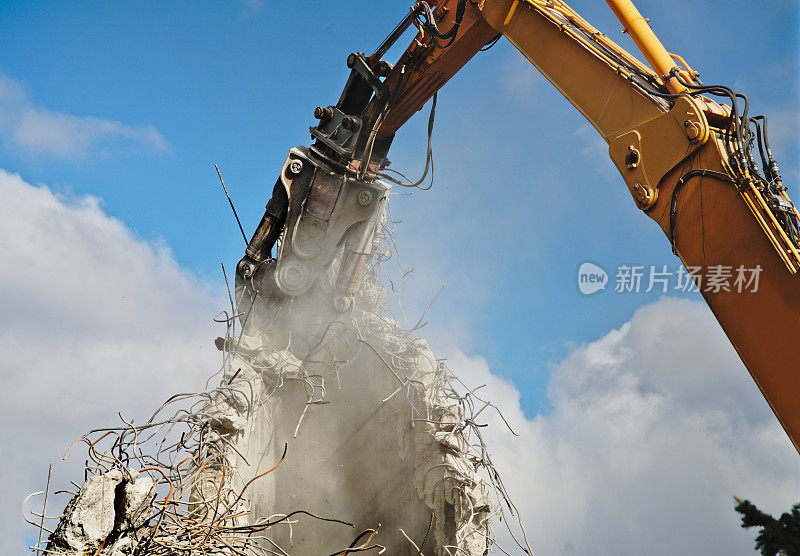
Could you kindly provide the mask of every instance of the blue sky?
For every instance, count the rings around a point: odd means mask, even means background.
[[[179,263],[220,287],[219,261],[233,266],[243,247],[212,168],[218,162],[249,234],[258,222],[277,170],[289,147],[309,142],[306,131],[314,106],[335,101],[346,77],[344,60],[348,51],[373,49],[404,12],[405,2],[191,3],[108,3],[5,2],[0,10],[0,70],[23,87],[29,102],[50,111],[117,121],[133,127],[153,126],[163,143],[131,140],[53,155],[6,142],[0,153],[0,164],[32,182],[43,182],[60,191],[101,196],[106,210],[147,239],[163,239]],[[477,57],[442,90],[434,139],[438,177],[433,191],[395,200],[393,211],[407,223],[401,230],[401,250],[425,278],[413,282],[412,311],[420,311],[444,281],[448,286],[430,316],[439,321],[456,320],[476,351],[486,355],[495,371],[519,384],[531,413],[542,409],[550,363],[563,356],[571,342],[584,342],[627,320],[637,307],[658,297],[656,293],[625,296],[606,291],[588,299],[577,292],[574,276],[579,263],[590,259],[613,271],[620,263],[677,265],[658,229],[635,209],[600,140],[576,112],[506,42]],[[701,3],[676,1],[640,3],[666,47],[685,56],[707,83],[729,83],[751,96],[755,110],[778,115],[772,134],[791,190],[797,176],[797,131],[790,128],[797,109],[797,3],[785,0],[762,3],[710,1]],[[391,156],[396,167],[415,172],[422,166],[425,117],[418,117],[399,133]],[[573,7],[627,48],[632,47],[604,3],[576,1]],[[724,33],[704,33],[709,20]]]
[[[350,51],[372,51],[405,12],[408,2],[266,2],[109,2],[81,3],[4,1],[0,7],[0,168],[74,199],[89,195],[102,199],[102,211],[148,243],[168,247],[177,265],[218,297],[225,291],[218,263],[233,268],[244,247],[212,166],[219,164],[248,235],[258,222],[280,166],[289,148],[306,143],[314,106],[335,103],[346,78],[345,58]],[[527,418],[551,412],[551,374],[579,349],[631,320],[637,310],[658,301],[660,293],[620,295],[608,290],[589,297],[579,294],[575,275],[581,262],[593,261],[613,273],[618,264],[667,265],[673,271],[678,263],[661,231],[635,208],[600,139],[576,111],[504,41],[476,58],[440,92],[434,138],[437,178],[432,190],[392,199],[392,214],[400,220],[398,245],[404,264],[416,267],[402,300],[412,324],[444,282],[447,286],[428,315],[424,334],[434,346],[483,357],[492,372],[512,382],[520,394],[521,410]],[[798,146],[798,3],[794,1],[641,1],[637,3],[669,50],[683,55],[707,83],[726,83],[749,95],[754,111],[771,117],[771,138],[792,197],[800,199]],[[399,132],[390,156],[395,167],[417,175],[424,163],[426,109]],[[593,24],[633,51],[604,2],[577,0],[571,4]]]

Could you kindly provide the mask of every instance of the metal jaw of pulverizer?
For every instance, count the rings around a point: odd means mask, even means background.
[[[264,215],[237,267],[237,282],[270,297],[297,297],[307,295],[317,282],[322,272],[341,251],[342,255],[331,301],[333,308],[341,313],[349,310],[372,250],[373,240],[388,187],[378,180],[360,180],[328,165],[303,146],[291,150],[282,168]],[[274,260],[270,254],[277,243],[278,248]]]

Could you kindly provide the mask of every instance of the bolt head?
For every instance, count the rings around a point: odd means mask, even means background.
[[[340,312],[345,312],[350,308],[352,304],[352,300],[348,297],[341,295],[336,295],[333,301],[333,305],[336,310]]]
[[[286,294],[293,296],[302,294],[307,288],[309,284],[309,273],[307,268],[303,263],[293,260],[289,260],[278,267],[275,276],[275,280],[279,288]]]
[[[239,268],[240,272],[245,278],[249,278],[253,276],[255,269],[255,265],[248,261],[240,261]]]
[[[355,131],[359,128],[361,123],[359,118],[354,116],[345,116],[342,121],[342,127],[347,130],[351,131]]]
[[[634,187],[634,197],[636,201],[642,204],[648,203],[651,199],[651,192],[645,187],[641,183],[636,183]]]
[[[284,273],[284,277],[287,283],[287,285],[294,286],[301,283],[303,277],[301,271],[297,268],[290,268],[292,267],[286,269],[286,272]]]
[[[373,196],[369,191],[361,191],[358,195],[357,199],[359,204],[363,206],[367,206],[372,202]]]
[[[376,72],[380,77],[384,77],[388,76],[392,68],[392,66],[387,62],[383,60],[380,60],[377,65]]]
[[[326,107],[318,106],[314,111],[314,117],[322,121],[327,121],[333,117],[333,111],[330,107]]]

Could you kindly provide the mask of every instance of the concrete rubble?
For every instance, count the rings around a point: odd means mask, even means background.
[[[132,534],[144,525],[153,514],[154,481],[148,475],[125,474],[116,468],[104,474],[91,476],[82,485],[77,495],[68,504],[48,546],[48,550],[65,555],[105,554],[116,556],[131,554],[138,541]]]
[[[464,410],[450,394],[449,374],[424,341],[407,335],[391,322],[367,310],[360,317],[362,339],[376,350],[362,350],[356,358],[349,360],[346,346],[334,347],[330,360],[350,361],[338,370],[327,362],[303,362],[291,352],[271,347],[263,338],[244,337],[238,350],[233,350],[228,379],[237,390],[258,385],[266,410],[250,419],[234,443],[246,457],[277,459],[284,442],[289,445],[289,457],[276,471],[252,488],[252,515],[288,512],[294,507],[343,516],[363,528],[381,523],[383,528],[378,538],[387,546],[395,544],[393,553],[405,553],[414,546],[397,533],[401,528],[418,544],[426,537],[434,515],[427,548],[433,554],[483,555],[491,544],[488,519],[497,513],[488,487],[479,475],[479,464],[469,457],[472,451],[467,437]],[[313,524],[295,525],[293,543],[300,554],[321,552],[340,533],[327,530],[320,536],[302,531]],[[242,408],[229,404],[229,398],[218,398],[210,413],[227,416],[225,421],[236,422]],[[249,469],[240,459],[236,466],[246,479],[262,469]],[[382,356],[405,362],[388,370]],[[396,506],[414,510],[397,516]],[[315,398],[325,385],[325,394]],[[331,454],[339,454],[338,459],[329,459]],[[399,475],[402,484],[393,483]]]
[[[219,386],[198,398],[163,434],[180,434],[179,441],[161,441],[157,454],[167,445],[173,462],[155,473],[148,465],[162,456],[115,462],[107,472],[91,475],[67,506],[47,546],[48,554],[114,556],[133,554],[348,554],[346,547],[389,554],[475,556],[486,554],[495,545],[490,525],[500,512],[496,501],[505,497],[472,416],[483,404],[455,378],[424,341],[403,330],[385,310],[386,293],[372,274],[367,274],[350,313],[333,319],[317,298],[287,307],[256,307],[260,319],[237,334],[235,318],[227,318],[228,334],[216,342],[224,358]],[[115,446],[134,442],[141,432],[123,433]],[[196,530],[209,531],[198,538]]]

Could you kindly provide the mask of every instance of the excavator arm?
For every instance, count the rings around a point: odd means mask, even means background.
[[[668,54],[630,0],[606,0],[651,66],[644,65],[559,0],[440,0],[432,5],[420,0],[373,54],[351,53],[346,60],[351,73],[337,104],[315,109],[318,124],[310,128],[313,145],[292,149],[283,166],[266,211],[237,268],[239,298],[266,303],[270,298],[307,296],[321,288],[319,275],[341,254],[336,280],[328,294],[334,312],[346,313],[351,307],[391,181],[399,181],[387,173],[389,147],[397,130],[482,48],[504,36],[578,109],[609,145],[609,155],[629,190],[636,207],[656,222],[665,234],[798,451],[800,446],[800,230],[798,212],[787,195],[768,142],[766,117],[751,117],[746,99],[724,86],[705,86],[681,56]],[[748,288],[704,287],[703,279],[724,269],[749,273]],[[418,28],[415,38],[393,66],[381,58],[411,25]],[[760,170],[752,151],[756,143],[762,164]]]

